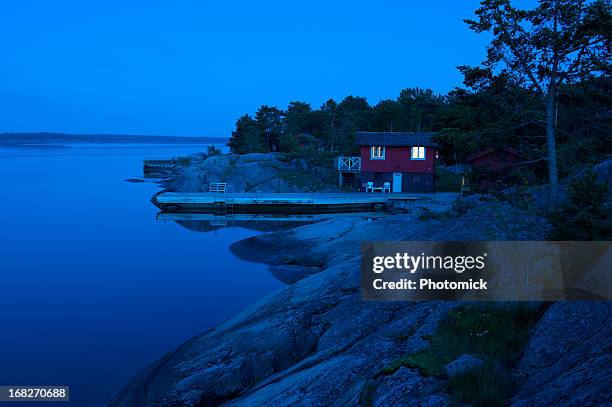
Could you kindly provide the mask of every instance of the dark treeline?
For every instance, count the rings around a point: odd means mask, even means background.
[[[355,130],[390,131],[427,131],[436,129],[435,113],[444,105],[444,98],[427,89],[403,89],[396,100],[383,100],[375,106],[370,106],[364,97],[348,96],[339,103],[331,99],[326,102],[318,109],[314,109],[307,103],[296,101],[290,103],[286,110],[281,110],[275,107],[261,106],[254,117],[245,114],[237,122],[229,144],[232,150],[237,153],[278,151],[283,152],[293,152],[301,146],[309,146],[316,145],[319,150],[336,153],[348,154],[355,151],[353,144]]]
[[[372,106],[362,97],[348,96],[339,103],[330,99],[316,110],[304,102],[291,102],[286,110],[264,105],[258,109],[254,117],[246,114],[238,119],[229,143],[232,152],[239,153],[279,151],[308,158],[351,154],[355,153],[354,139],[355,131],[435,131],[441,159],[450,164],[464,162],[469,155],[486,147],[505,146],[516,148],[528,160],[544,159],[546,155],[545,112],[540,100],[534,92],[514,83],[506,76],[499,76],[473,84],[466,78],[467,88],[457,88],[444,95],[439,95],[428,89],[412,88],[402,90],[396,99],[383,100]],[[611,80],[609,76],[588,78],[560,89],[556,112],[559,164],[561,174],[568,174],[577,166],[598,161],[602,156],[610,153],[612,122],[610,95]]]
[[[253,117],[246,115],[239,119],[229,144],[233,152],[278,151],[299,155],[305,147],[310,153],[305,158],[312,157],[314,151],[329,155],[354,153],[353,139],[356,130],[383,131],[436,131],[441,158],[448,163],[464,161],[469,154],[488,147],[515,147],[528,161],[543,162],[547,168],[548,180],[556,195],[558,175],[565,175],[577,166],[596,161],[609,152],[610,141],[610,78],[612,54],[612,14],[610,0],[539,0],[533,9],[520,9],[510,0],[482,0],[473,19],[464,20],[472,31],[492,35],[485,57],[480,66],[460,66],[466,89],[457,88],[445,95],[439,95],[427,89],[403,89],[395,100],[383,100],[371,107],[363,97],[348,96],[339,103],[331,99],[316,110],[304,102],[291,102],[285,112],[274,107],[262,106]]]

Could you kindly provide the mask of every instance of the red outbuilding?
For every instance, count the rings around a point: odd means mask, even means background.
[[[525,159],[521,156],[518,151],[510,147],[493,147],[478,152],[467,158],[467,162],[475,168],[485,168],[490,171],[497,172],[506,171]]]
[[[386,181],[391,184],[391,192],[430,192],[435,190],[435,147],[432,139],[433,133],[425,132],[356,132],[356,144],[360,146],[361,156],[361,179],[362,183],[373,182],[375,188],[382,187]]]

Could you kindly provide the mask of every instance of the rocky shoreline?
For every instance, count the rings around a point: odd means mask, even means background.
[[[214,182],[227,182],[227,192],[308,192],[315,191],[330,192],[340,190],[331,180],[335,181],[334,174],[326,167],[310,165],[303,159],[287,160],[277,153],[252,153],[243,155],[231,154],[222,154],[209,156],[198,154],[189,157],[190,164],[180,169],[169,179],[163,185],[168,191],[185,192],[207,192],[209,183]]]
[[[385,406],[446,406],[452,403],[444,376],[425,375],[417,369],[401,366],[390,371],[388,367],[404,355],[422,350],[429,346],[428,340],[451,310],[462,304],[455,302],[369,302],[361,300],[359,284],[359,243],[364,240],[543,240],[550,226],[545,218],[528,208],[520,208],[502,200],[474,197],[457,201],[441,194],[438,200],[389,208],[396,214],[376,219],[355,217],[334,219],[246,239],[232,245],[232,252],[244,259],[269,264],[273,274],[290,285],[257,302],[222,324],[190,340],[138,374],[114,397],[109,406],[307,405],[312,406],[376,405]],[[606,303],[559,303],[549,306],[535,327],[520,359],[512,371],[513,389],[510,405],[602,405],[612,397],[609,379],[612,363],[612,305]],[[178,176],[183,184],[189,175]],[[198,169],[197,179],[203,178]]]

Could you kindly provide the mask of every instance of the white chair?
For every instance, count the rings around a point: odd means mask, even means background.
[[[225,193],[227,184],[225,183],[215,182],[211,182],[209,185],[209,192],[221,193]]]
[[[383,193],[386,192],[391,193],[391,186],[390,182],[384,182],[383,187]]]
[[[366,185],[366,192],[374,192],[374,187],[373,182],[367,182]]]

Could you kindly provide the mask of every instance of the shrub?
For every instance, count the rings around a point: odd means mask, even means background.
[[[440,166],[436,167],[435,181],[436,185],[436,190],[440,192],[459,192],[461,187],[461,175],[454,173]]]
[[[611,234],[610,209],[607,205],[608,184],[598,181],[596,173],[590,169],[570,184],[567,191],[568,200],[556,210],[552,211],[549,215],[553,228],[548,238],[552,240],[609,240]]]
[[[540,180],[532,170],[526,167],[514,167],[506,169],[502,171],[495,171],[485,166],[472,168],[467,176],[469,181],[475,191],[480,192],[490,192],[503,189],[512,186],[525,186],[538,184]]]
[[[207,155],[209,156],[220,155],[221,153],[222,152],[213,145],[209,145],[207,148]]]
[[[301,149],[299,144],[295,136],[291,134],[284,134],[280,140],[280,151],[284,153],[293,154],[299,154]]]

